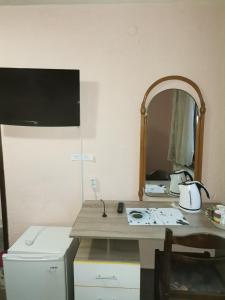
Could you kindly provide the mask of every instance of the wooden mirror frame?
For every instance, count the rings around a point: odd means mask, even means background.
[[[147,109],[150,102],[153,98],[158,93],[168,89],[181,89],[189,93],[194,99],[198,108],[198,115],[196,127],[195,154],[195,163],[194,180],[201,181],[202,165],[203,142],[204,126],[204,118],[206,110],[204,101],[200,90],[196,83],[189,79],[185,77],[177,75],[171,75],[159,79],[152,84],[147,90],[144,96],[141,106],[141,122],[140,145],[140,155],[139,178],[139,200],[142,201],[144,193],[145,186],[146,166],[146,156],[147,134]],[[160,90],[154,94],[150,99],[149,103],[146,105],[148,97],[152,93],[156,90]],[[182,88],[177,87],[181,84]],[[191,92],[188,91],[191,90]]]

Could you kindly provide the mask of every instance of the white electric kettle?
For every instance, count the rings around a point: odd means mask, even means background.
[[[183,182],[186,182],[189,178],[189,180],[193,180],[192,176],[188,171],[184,170],[179,170],[172,173],[170,175],[170,180],[171,178],[170,185],[170,193],[175,195],[179,196],[180,192],[179,186],[178,185]]]
[[[197,212],[201,209],[202,203],[201,194],[199,190],[204,189],[209,200],[210,198],[209,193],[205,187],[201,182],[197,181],[187,181],[179,184],[180,194],[180,199],[179,204],[180,208],[185,210],[189,212]]]

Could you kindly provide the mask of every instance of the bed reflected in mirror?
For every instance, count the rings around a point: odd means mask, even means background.
[[[195,150],[196,126],[197,122],[198,112],[197,106],[193,97],[183,90],[175,89],[168,89],[157,94],[151,101],[147,109],[147,133],[146,158],[145,193],[150,195],[159,194],[166,196],[170,195],[175,196],[179,196],[179,190],[176,182],[194,178]]]

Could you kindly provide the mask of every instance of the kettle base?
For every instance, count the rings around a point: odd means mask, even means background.
[[[201,207],[200,209],[196,209],[192,210],[191,209],[187,209],[179,205],[179,209],[180,209],[186,212],[191,213],[198,213],[201,211]]]
[[[176,198],[180,196],[180,193],[177,193],[170,191],[167,193],[172,197],[176,197]]]

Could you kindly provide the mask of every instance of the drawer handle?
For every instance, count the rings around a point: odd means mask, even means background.
[[[103,276],[99,275],[95,277],[97,278],[95,279],[100,280],[98,279],[103,280],[101,279],[106,280],[117,280],[117,277],[113,275],[114,276]]]

